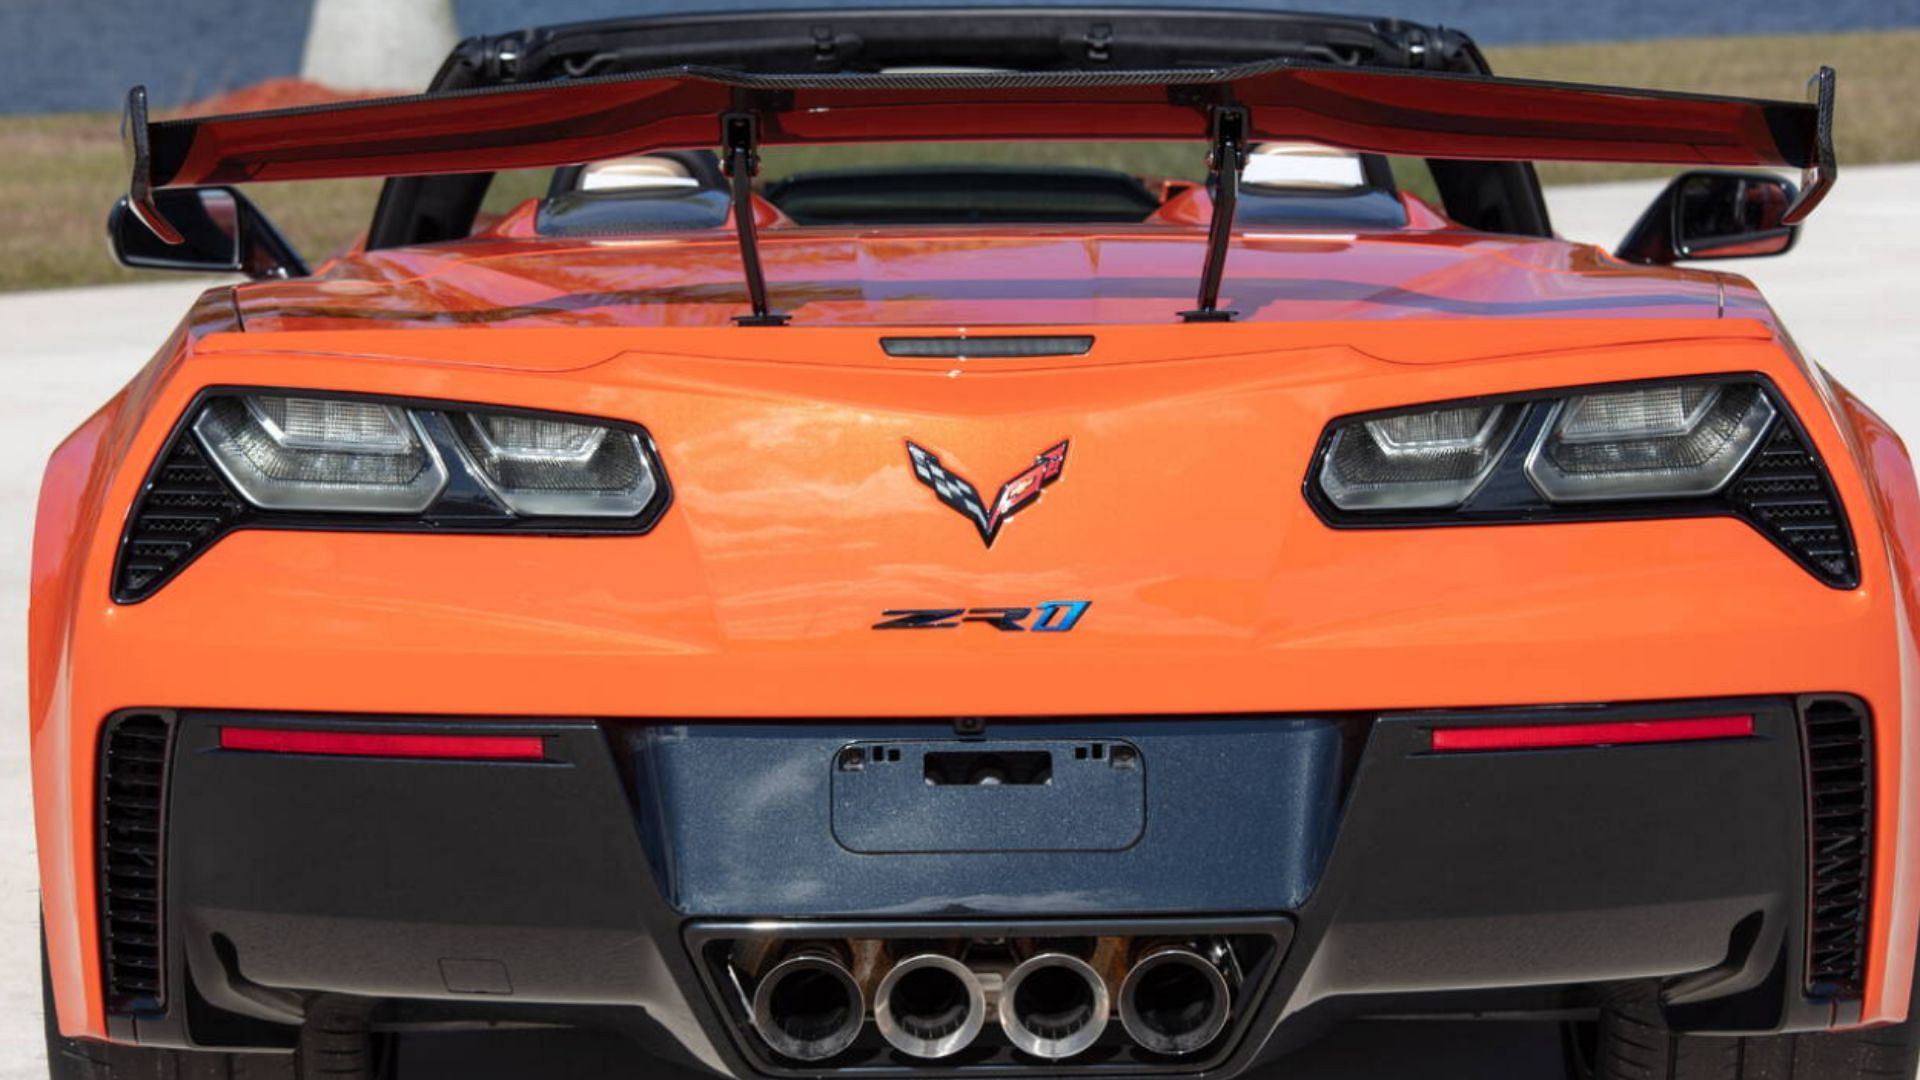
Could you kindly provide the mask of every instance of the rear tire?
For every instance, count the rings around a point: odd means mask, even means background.
[[[1602,1013],[1592,1066],[1594,1080],[1913,1080],[1920,1057],[1920,1023],[1913,1014],[1902,1024],[1858,1031],[1742,1037],[1679,1035],[1666,1030],[1651,992],[1613,1000]]]

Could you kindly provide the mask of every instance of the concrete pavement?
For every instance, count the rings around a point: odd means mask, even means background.
[[[0,829],[0,1080],[43,1078],[36,938],[37,900],[28,782],[24,671],[26,582],[34,505],[42,463],[59,440],[128,379],[162,341],[205,282],[169,283],[0,295],[0,354],[10,387],[0,439],[11,467],[0,471]],[[1846,169],[1833,195],[1814,217],[1796,251],[1783,258],[1737,264],[1765,289],[1804,349],[1865,397],[1904,432],[1920,433],[1920,184],[1920,164]],[[1551,190],[1548,201],[1563,236],[1611,244],[1619,238],[1657,191],[1658,184],[1633,183]]]

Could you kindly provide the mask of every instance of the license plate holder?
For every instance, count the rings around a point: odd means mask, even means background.
[[[836,841],[849,851],[865,854],[947,853],[1037,851],[1120,851],[1137,844],[1145,828],[1147,762],[1137,745],[1124,740],[1091,738],[1082,740],[907,740],[854,742],[840,748],[832,763],[832,827]]]

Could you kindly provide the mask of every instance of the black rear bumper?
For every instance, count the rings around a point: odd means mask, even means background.
[[[1329,1013],[1577,1008],[1610,983],[1658,980],[1675,1024],[1700,1031],[1812,1029],[1848,1019],[1846,994],[1808,995],[1808,788],[1801,701],[1773,698],[1641,707],[1302,719],[1250,717],[999,722],[961,736],[947,723],[693,723],[445,721],[143,711],[170,725],[162,873],[164,999],[114,1013],[115,1036],[165,1046],[285,1047],[311,993],[357,994],[430,1016],[523,1016],[619,1027],[663,1056],[739,1074],[775,1071],[687,945],[714,924],[773,919],[897,927],[916,922],[986,926],[1092,920],[1146,928],[1208,916],[1282,921],[1291,939],[1216,1055],[1165,1065],[1164,1072],[1232,1071],[1284,1049]],[[219,748],[227,726],[540,735],[545,761],[491,762],[262,753]],[[1752,737],[1649,745],[1463,754],[1432,753],[1434,727],[1722,715],[1751,714]],[[865,1074],[913,1070],[885,1054],[855,1062]],[[966,768],[996,768],[1009,782],[987,787],[964,784]]]

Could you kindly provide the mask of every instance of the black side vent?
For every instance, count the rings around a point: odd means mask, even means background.
[[[890,356],[924,358],[1012,358],[1085,355],[1095,342],[1092,336],[1050,336],[1002,335],[981,337],[884,337],[880,339],[884,351]]]
[[[171,725],[165,714],[142,712],[121,715],[109,722],[102,746],[99,813],[100,843],[100,901],[104,974],[109,1009],[123,1013],[157,1012],[165,1008],[166,990],[162,960],[162,836],[166,771]]]
[[[189,432],[180,431],[131,512],[114,571],[113,598],[116,603],[133,603],[148,597],[233,526],[247,508],[223,481]]]
[[[1871,859],[1871,722],[1863,704],[1851,698],[1820,697],[1803,699],[1801,708],[1808,774],[1810,891],[1809,896],[1807,989],[1810,995],[1828,998],[1858,996],[1863,988]]]
[[[1837,588],[1857,587],[1859,574],[1855,548],[1841,506],[1824,469],[1793,424],[1783,419],[1727,492],[1729,503],[1745,518],[1824,583]]]

